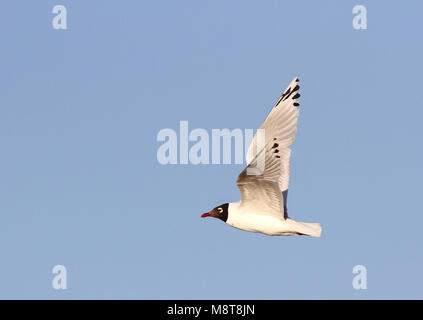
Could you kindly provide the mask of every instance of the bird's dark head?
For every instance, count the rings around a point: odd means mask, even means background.
[[[227,221],[228,217],[228,210],[229,204],[227,203],[221,205],[216,207],[209,212],[202,214],[201,218],[202,216],[203,218],[207,217],[212,217],[220,219],[225,222]]]

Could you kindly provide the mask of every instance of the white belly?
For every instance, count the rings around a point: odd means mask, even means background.
[[[272,217],[250,214],[245,214],[244,217],[240,216],[228,218],[227,223],[233,227],[243,230],[251,232],[256,232],[263,233],[269,235],[281,235],[282,233],[283,225],[282,221],[276,219]]]
[[[268,235],[293,235],[298,234],[291,228],[289,223],[281,217],[280,219],[277,215],[267,215],[260,213],[249,212],[239,211],[237,207],[232,206],[229,210],[229,214],[226,223],[234,227],[245,231],[262,233]]]
[[[247,231],[261,233],[272,236],[278,236],[305,235],[309,235],[317,237],[320,237],[322,229],[319,223],[311,223],[301,222],[288,218],[285,220],[282,212],[260,212],[260,208],[246,208],[244,207],[240,208],[240,202],[229,203],[228,214],[228,218],[226,223],[236,228]]]

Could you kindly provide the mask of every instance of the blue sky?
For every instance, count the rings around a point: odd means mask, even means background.
[[[365,1],[59,1],[12,1],[0,3],[0,91],[0,298],[79,299],[343,299],[422,298],[423,276],[421,187],[423,155],[421,147],[423,107],[420,100],[423,47],[421,17],[423,6],[421,2]],[[240,194],[234,182],[244,165],[160,165],[157,160],[157,133],[164,128],[178,129],[180,120],[188,120],[191,129],[258,128],[276,99],[295,76],[301,78],[301,111],[297,139],[292,148],[289,214],[295,219],[322,223],[323,237],[272,237],[235,230],[217,220],[199,218],[202,213],[224,202],[239,201]],[[359,3],[368,7],[368,30],[352,29],[352,8]],[[52,268],[61,263],[68,271],[68,290],[52,289]],[[67,6],[68,30],[52,29],[52,9],[56,4]],[[352,289],[352,268],[359,264],[367,266],[367,290]]]

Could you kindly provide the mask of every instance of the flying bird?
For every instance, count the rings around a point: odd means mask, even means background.
[[[319,223],[300,222],[288,217],[287,204],[289,177],[289,165],[291,150],[289,146],[295,141],[299,112],[297,100],[300,96],[299,78],[295,78],[274,105],[263,123],[253,139],[246,156],[247,166],[238,177],[236,183],[241,193],[241,201],[223,204],[202,215],[201,217],[213,217],[221,220],[233,227],[246,231],[260,233],[272,236],[281,236],[304,235],[320,237],[322,229]],[[260,131],[264,133],[260,138],[259,134]]]

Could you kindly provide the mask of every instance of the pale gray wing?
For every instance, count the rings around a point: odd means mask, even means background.
[[[283,211],[283,199],[281,191],[279,187],[279,182],[283,166],[281,165],[283,157],[282,152],[278,147],[280,141],[275,137],[256,156],[241,173],[236,181],[237,185],[241,192],[241,201],[240,206],[250,211],[273,216],[284,219]]]
[[[289,164],[291,151],[288,147],[294,142],[297,131],[297,125],[299,114],[299,104],[296,100],[300,97],[299,88],[300,90],[299,80],[296,76],[292,81],[288,87],[277,101],[260,127],[265,136],[264,145],[265,145],[274,138],[278,138],[278,148],[280,151],[281,158],[280,163],[282,167],[278,183],[281,191],[288,189],[289,181]],[[259,133],[256,133],[248,150],[246,158],[247,164],[251,162],[257,154],[261,151]]]
[[[262,139],[256,134],[251,144],[247,153],[247,167],[242,171],[237,180],[237,184],[241,192],[241,206],[246,207],[253,210],[257,209],[261,213],[284,218],[284,201],[282,192],[288,189],[289,179],[289,163],[291,150],[288,148],[295,139],[297,128],[297,124],[299,113],[297,100],[300,96],[299,91],[298,78],[295,78],[275,104],[260,128],[264,130],[264,139]]]

